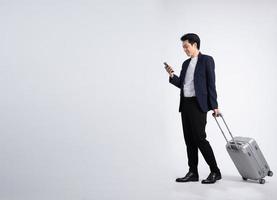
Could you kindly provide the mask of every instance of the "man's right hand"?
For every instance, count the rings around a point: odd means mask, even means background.
[[[174,76],[174,71],[170,65],[167,65],[165,68],[171,78]]]

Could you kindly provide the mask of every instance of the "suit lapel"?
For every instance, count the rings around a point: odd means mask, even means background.
[[[199,52],[197,62],[195,68],[194,75],[194,79],[195,81],[195,77],[198,72],[200,66],[202,61],[202,56],[201,52]]]
[[[183,67],[183,75],[181,77],[181,85],[185,84],[184,83],[185,78],[188,67],[191,60],[191,57],[190,60],[189,58]],[[197,72],[199,69],[199,65],[201,65],[202,60],[202,56],[201,52],[199,52],[197,62],[195,67],[194,76],[194,80],[195,78],[195,74],[199,73]]]
[[[183,69],[182,68],[183,73],[181,77],[181,85],[185,84],[184,83],[185,78],[188,67],[191,60],[191,59],[192,58],[188,59],[186,63],[184,64]]]

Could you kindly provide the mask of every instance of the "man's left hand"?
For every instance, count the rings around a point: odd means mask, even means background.
[[[213,114],[212,115],[216,117],[217,117],[221,114],[220,113],[219,109],[213,109]]]

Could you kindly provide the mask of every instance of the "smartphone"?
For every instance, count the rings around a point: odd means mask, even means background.
[[[168,67],[170,66],[165,62],[164,61],[165,68]],[[173,69],[171,72],[172,73],[174,73]]]

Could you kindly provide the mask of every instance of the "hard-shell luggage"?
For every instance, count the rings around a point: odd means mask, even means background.
[[[226,146],[227,151],[236,167],[245,182],[248,179],[254,180],[258,180],[262,184],[266,183],[265,182],[264,176],[273,176],[273,172],[271,171],[269,166],[264,157],[257,143],[253,138],[243,137],[233,137],[233,136],[222,115],[222,114],[218,115],[221,117],[232,139],[228,141],[216,117],[214,117],[227,143]]]

